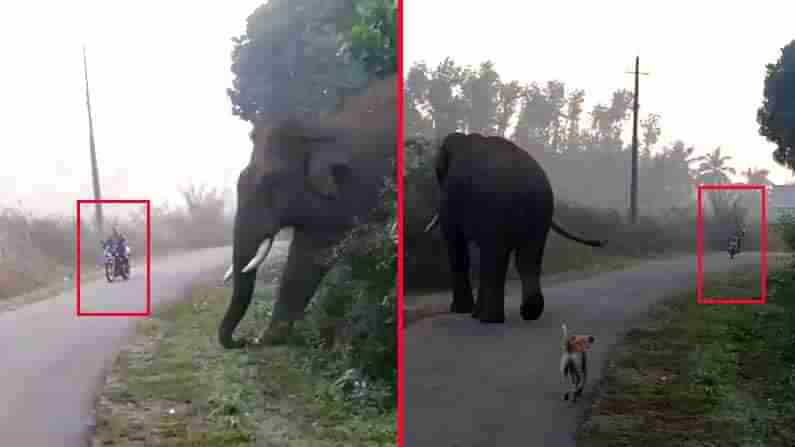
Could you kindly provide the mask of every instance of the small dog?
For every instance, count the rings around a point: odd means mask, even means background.
[[[595,341],[595,337],[591,335],[568,335],[567,327],[564,323],[562,326],[563,336],[562,344],[563,352],[560,363],[560,370],[564,384],[569,381],[571,389],[564,394],[563,400],[568,400],[571,395],[573,403],[582,395],[583,389],[587,379],[587,357],[586,352]]]

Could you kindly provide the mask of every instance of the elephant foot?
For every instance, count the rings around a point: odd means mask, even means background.
[[[273,346],[286,344],[292,331],[292,324],[285,322],[272,322],[270,326],[255,340],[256,344],[262,346]]]
[[[475,319],[480,319],[481,313],[482,313],[482,309],[480,305],[480,301],[478,300],[479,301],[475,302],[471,312],[471,317]]]
[[[524,299],[520,308],[520,313],[523,319],[527,321],[532,320],[537,320],[543,312],[544,308],[543,294],[539,293],[533,296],[529,296]]]
[[[450,305],[450,313],[468,313],[473,312],[473,305],[472,301],[458,300],[454,299]]]

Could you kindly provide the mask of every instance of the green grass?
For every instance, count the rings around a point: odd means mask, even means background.
[[[650,321],[643,327],[631,330],[609,358],[601,393],[595,400],[578,435],[578,446],[638,446],[651,447],[674,446],[795,446],[795,352],[792,348],[795,337],[795,303],[789,297],[795,296],[795,276],[780,265],[772,264],[768,301],[766,305],[697,305],[693,293],[679,295],[655,307]],[[705,295],[709,297],[750,297],[758,294],[759,270],[746,268],[705,280]]]
[[[233,446],[376,446],[395,445],[395,415],[352,405],[343,398],[332,378],[326,378],[305,368],[302,348],[296,346],[270,347],[257,350],[223,350],[216,340],[217,326],[228,302],[229,289],[202,287],[196,288],[188,300],[160,308],[152,318],[139,324],[136,339],[117,358],[98,403],[96,445]],[[241,324],[238,336],[253,337],[270,317],[271,299],[268,293],[258,292],[248,316]]]

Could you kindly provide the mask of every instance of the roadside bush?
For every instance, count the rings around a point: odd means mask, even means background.
[[[787,212],[780,215],[772,226],[779,236],[791,251],[795,251],[795,213]]]
[[[55,259],[60,259],[70,254],[64,252],[62,241],[57,237],[53,238],[49,227],[44,227],[41,223],[47,223],[46,219],[36,219],[20,210],[7,208],[0,211],[0,299],[14,296],[28,292],[33,289],[62,278],[63,273]],[[46,236],[40,240],[36,238]]]
[[[308,349],[300,356],[304,364],[328,377],[333,377],[342,398],[365,408],[375,408],[382,412],[394,409],[397,387],[397,303],[396,282],[397,260],[397,201],[395,184],[389,179],[382,193],[381,204],[372,223],[355,228],[333,252],[330,260],[337,260],[335,266],[324,281],[307,312],[307,317],[296,326],[299,339]]]

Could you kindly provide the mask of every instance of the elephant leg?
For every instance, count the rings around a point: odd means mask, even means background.
[[[499,247],[480,247],[480,274],[479,278],[477,314],[472,315],[485,323],[504,323],[505,319],[504,303],[505,295],[505,282],[509,261],[510,249]]]
[[[317,233],[309,232],[299,229],[295,229],[290,247],[287,262],[280,279],[277,299],[274,306],[273,317],[270,325],[260,337],[260,342],[266,344],[276,344],[283,343],[290,331],[292,324],[303,317],[306,308],[323,278],[327,274],[331,267],[327,257],[330,253],[330,249],[341,240],[344,234],[340,233]]]
[[[539,318],[543,312],[544,306],[544,301],[541,289],[540,281],[546,238],[548,232],[548,228],[540,237],[533,238],[517,250],[515,259],[516,267],[522,282],[522,301],[520,309],[520,314],[524,320],[535,320]]]
[[[448,248],[448,254],[450,265],[453,284],[453,298],[450,307],[450,312],[457,313],[469,313],[473,311],[473,295],[470,277],[470,257],[467,240],[457,231],[451,228],[446,228],[445,232]]]

